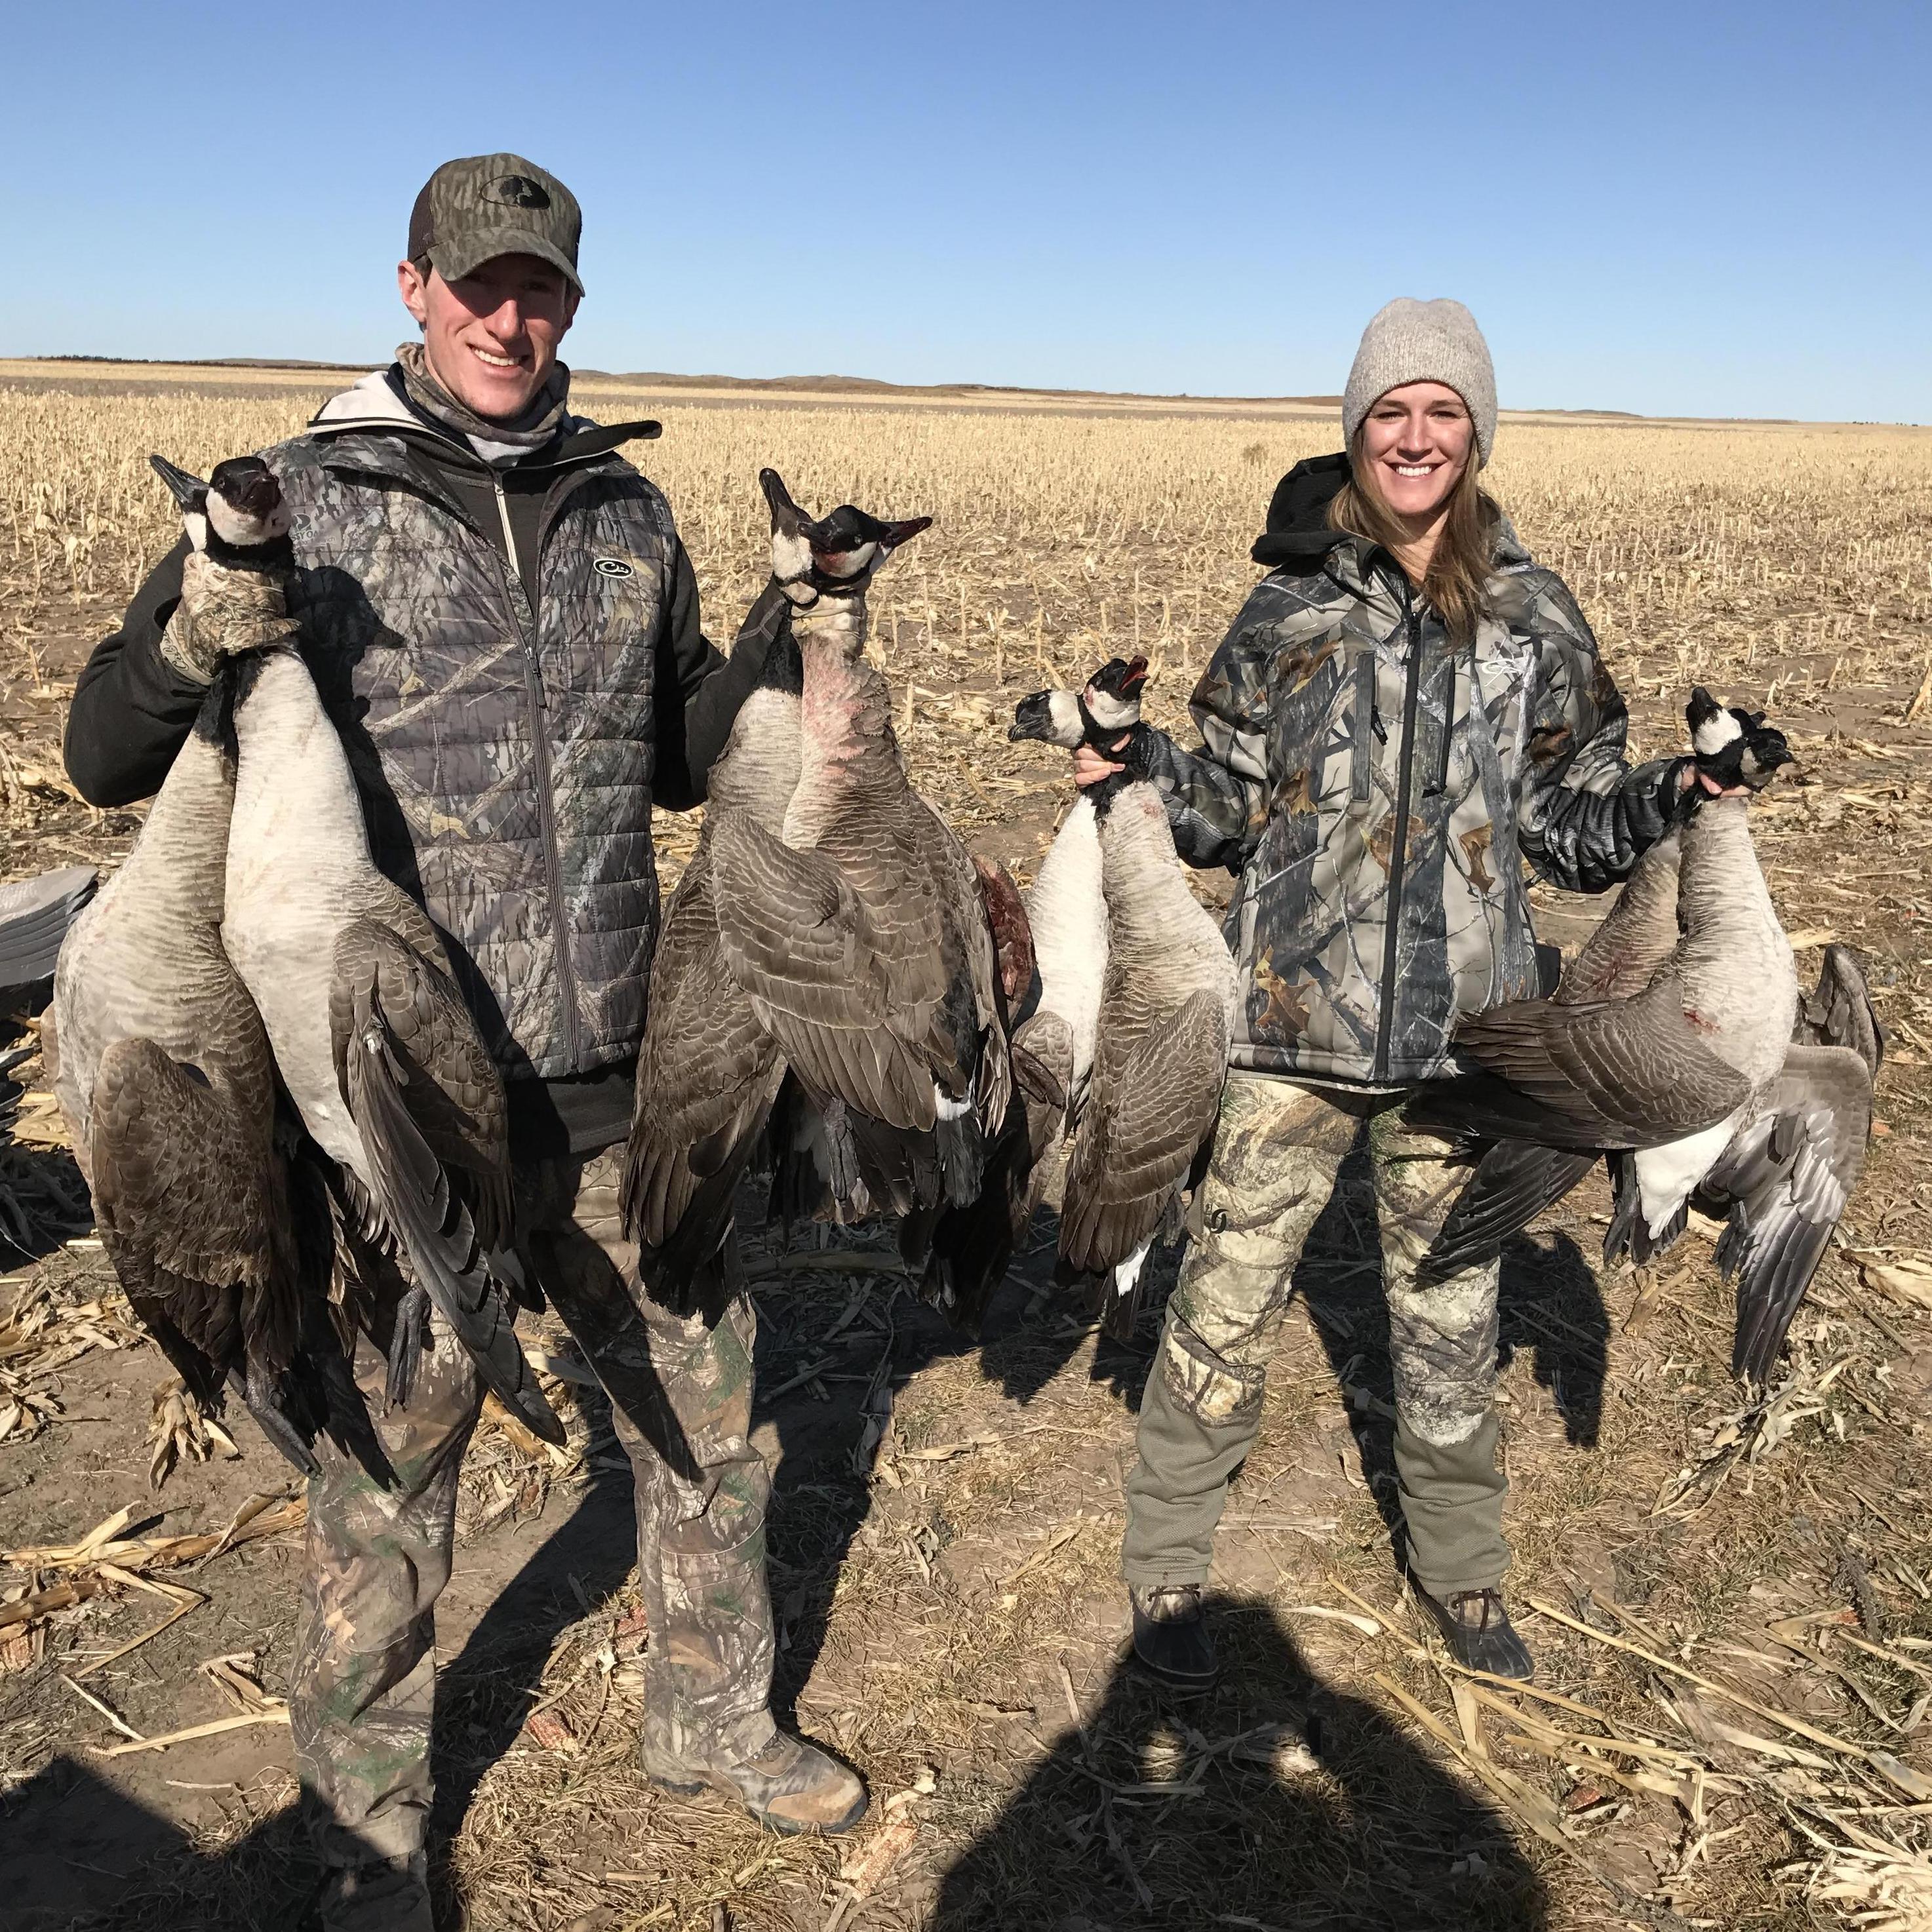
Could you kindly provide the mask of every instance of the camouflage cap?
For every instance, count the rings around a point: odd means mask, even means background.
[[[555,176],[515,154],[502,153],[450,160],[436,169],[416,198],[410,221],[407,253],[410,261],[430,262],[448,282],[459,279],[496,256],[518,254],[536,256],[559,268],[580,296],[584,292],[576,268],[582,218],[578,200]]]

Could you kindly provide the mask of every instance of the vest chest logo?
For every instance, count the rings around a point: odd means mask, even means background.
[[[612,556],[598,556],[593,560],[593,568],[600,576],[614,579],[628,579],[635,576],[634,566],[623,560]]]

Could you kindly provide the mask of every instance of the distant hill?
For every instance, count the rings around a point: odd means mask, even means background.
[[[1340,407],[1340,395],[1306,395],[1272,397],[1169,395],[964,382],[913,385],[855,376],[828,374],[758,377],[652,371],[614,372],[572,365],[573,376],[581,381],[662,389],[692,388],[907,396],[1042,396],[1072,400],[1246,402]],[[375,364],[350,360],[336,362],[253,357],[141,358],[69,355],[29,358],[40,362],[140,368],[148,367],[361,374]]]

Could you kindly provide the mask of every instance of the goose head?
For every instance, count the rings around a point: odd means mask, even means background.
[[[192,545],[228,563],[259,561],[262,553],[288,537],[290,514],[278,480],[264,460],[252,456],[228,459],[217,465],[205,482],[154,454],[149,462],[174,497]]]
[[[1103,747],[1139,724],[1140,696],[1148,673],[1147,659],[1138,656],[1130,660],[1115,658],[1095,673],[1080,692],[1063,689],[1037,692],[1018,701],[1008,735],[1010,742],[1032,739],[1070,750],[1089,742]]]
[[[767,467],[760,472],[760,482],[771,514],[773,573],[788,599],[801,608],[808,608],[824,597],[856,597],[893,550],[930,526],[931,518],[886,521],[849,504],[840,506],[821,520],[811,520],[793,500],[777,472]]]
[[[1713,784],[1726,790],[1742,786],[1755,791],[1768,784],[1779,766],[1796,762],[1784,734],[1765,723],[1765,714],[1720,706],[1704,686],[1694,686],[1685,711],[1697,770]]]

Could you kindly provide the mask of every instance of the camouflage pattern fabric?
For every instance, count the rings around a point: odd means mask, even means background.
[[[223,568],[200,551],[191,551],[183,560],[182,595],[163,632],[160,653],[171,667],[194,682],[210,684],[220,659],[226,655],[266,647],[296,634],[300,627],[286,614],[284,584],[279,574],[256,569]]]
[[[1434,1287],[1418,1287],[1415,1270],[1467,1177],[1442,1142],[1406,1127],[1399,1096],[1311,1088],[1272,1078],[1234,1073],[1226,1084],[1209,1173],[1195,1208],[1198,1225],[1167,1313],[1160,1352],[1144,1392],[1137,1436],[1138,1465],[1129,1480],[1124,1568],[1129,1583],[1140,1588],[1205,1582],[1229,1477],[1250,1451],[1260,1422],[1267,1369],[1292,1300],[1292,1278],[1305,1241],[1364,1122],[1376,1194],[1396,1408],[1394,1448],[1410,1569],[1433,1595],[1498,1585],[1508,1564],[1492,1408],[1497,1344],[1496,1267],[1469,1270]]]
[[[412,262],[432,263],[448,281],[459,280],[496,256],[530,254],[550,262],[566,274],[580,296],[584,292],[577,266],[581,228],[580,207],[570,190],[554,176],[521,156],[506,152],[454,160],[440,165],[423,188],[412,211],[406,251]]]
[[[1621,878],[1666,827],[1675,796],[1675,760],[1626,765],[1627,712],[1580,611],[1559,578],[1532,563],[1504,525],[1499,536],[1490,615],[1460,648],[1382,553],[1348,537],[1304,570],[1276,569],[1254,589],[1192,698],[1203,744],[1188,751],[1156,731],[1143,734],[1132,758],[1164,794],[1181,856],[1195,866],[1226,866],[1241,879],[1226,926],[1244,992],[1230,1058],[1238,1068],[1398,1086],[1439,1072],[1454,1018],[1538,991],[1533,934],[1521,862],[1565,889],[1597,892]]]
[[[364,802],[375,863],[417,899],[448,937],[467,1002],[506,1074],[555,1078],[588,1070],[636,1049],[659,898],[650,836],[656,640],[674,572],[675,526],[663,496],[622,459],[606,454],[562,470],[548,506],[542,610],[533,613],[520,581],[398,435],[352,428],[303,436],[264,452],[289,498],[298,570],[287,600],[326,706],[341,732]]]
[[[642,1747],[647,1767],[664,1774],[711,1759],[729,1762],[754,1754],[775,1733],[768,1707],[776,1649],[764,1547],[770,1472],[750,1439],[755,1315],[748,1295],[705,1288],[700,1303],[725,1308],[717,1321],[676,1316],[628,1288],[638,1278],[636,1249],[622,1236],[620,1193],[624,1150],[616,1147],[584,1168],[569,1218],[553,1211],[530,1242],[538,1277],[592,1360],[611,1397],[614,1426],[634,1466],[640,1582],[651,1634],[645,1658]],[[728,1241],[721,1264],[734,1274],[739,1266],[735,1243]],[[568,1164],[545,1163],[551,1176],[568,1178]]]
[[[322,1469],[308,1484],[303,1623],[290,1684],[290,1720],[298,1776],[308,1796],[318,1851],[333,1866],[405,1858],[424,1846],[433,1795],[429,1763],[435,1666],[434,1605],[451,1574],[458,1472],[482,1401],[472,1361],[439,1315],[431,1315],[430,1338],[407,1407],[382,1414],[387,1364],[365,1336],[358,1340],[356,1372],[396,1474],[395,1487],[386,1492],[324,1437],[316,1445]]]
[[[603,1379],[635,1481],[640,1586],[650,1623],[645,1666],[644,1744],[647,1762],[663,1768],[755,1752],[774,1733],[768,1705],[775,1647],[764,1552],[767,1468],[749,1441],[754,1313],[741,1294],[715,1325],[680,1319],[632,1297],[636,1258],[620,1232],[621,1147],[588,1162],[548,1161],[518,1172],[519,1214],[530,1266]],[[325,1442],[317,1445],[324,1468],[310,1485],[305,1619],[290,1694],[300,1778],[314,1800],[322,1856],[336,1865],[406,1857],[423,1844],[433,1794],[428,1756],[434,1673],[434,1605],[451,1571],[458,1470],[481,1402],[469,1357],[433,1322],[432,1342],[409,1404],[378,1422],[399,1480],[386,1494]],[[358,1352],[357,1372],[379,1417],[386,1365],[365,1340]]]

